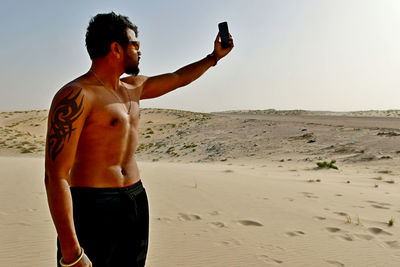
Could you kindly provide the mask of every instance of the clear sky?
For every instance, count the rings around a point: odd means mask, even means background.
[[[48,109],[55,92],[66,83],[87,71],[91,63],[85,48],[84,37],[88,22],[95,14],[113,11],[128,16],[139,28],[142,56],[140,68],[141,74],[150,76],[172,71],[204,57],[212,51],[218,22],[227,21],[235,43],[234,50],[194,83],[154,100],[145,100],[140,103],[142,107],[170,108],[206,112],[239,109],[297,109],[343,111],[375,109],[400,109],[400,1],[396,0],[206,0],[199,1],[179,0],[114,1],[98,0],[77,1],[73,0],[1,0],[0,5],[0,78],[1,84],[0,110]]]

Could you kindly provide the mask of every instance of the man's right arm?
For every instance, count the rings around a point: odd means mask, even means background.
[[[66,263],[72,262],[77,259],[80,254],[81,250],[75,231],[73,216],[72,199],[69,187],[70,175],[70,170],[74,161],[80,135],[90,109],[89,104],[89,100],[83,89],[75,87],[65,87],[60,90],[54,98],[49,112],[46,145],[45,168],[45,182],[49,207],[57,232],[60,241],[63,258]]]

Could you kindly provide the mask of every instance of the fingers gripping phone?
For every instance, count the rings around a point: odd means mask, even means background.
[[[219,32],[221,40],[221,44],[222,48],[226,48],[230,47],[229,38],[230,35],[229,34],[228,26],[227,22],[222,22],[218,24]]]

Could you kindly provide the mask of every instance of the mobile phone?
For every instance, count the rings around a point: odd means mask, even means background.
[[[221,44],[222,48],[226,48],[230,47],[229,38],[229,33],[228,26],[227,22],[222,22],[218,24],[219,31],[221,40]]]

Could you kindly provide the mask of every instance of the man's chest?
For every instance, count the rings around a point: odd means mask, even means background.
[[[119,101],[108,98],[104,99],[99,98],[92,107],[91,111],[84,126],[100,129],[117,129],[122,130],[137,129],[138,124],[139,120],[139,102],[134,100],[129,101],[122,103]]]

